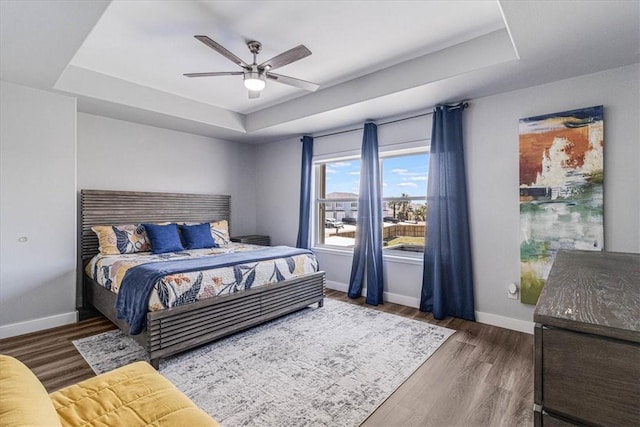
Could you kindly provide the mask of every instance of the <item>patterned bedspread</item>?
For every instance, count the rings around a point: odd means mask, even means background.
[[[312,253],[248,263],[225,267],[185,273],[171,274],[163,277],[155,283],[148,305],[150,312],[192,302],[195,293],[195,301],[237,292],[318,271],[318,262],[314,255]],[[125,274],[132,267],[143,264],[157,262],[248,251],[265,248],[261,246],[237,243],[231,243],[218,248],[189,250],[181,252],[152,255],[148,252],[116,255],[97,255],[86,265],[86,272],[94,281],[117,294]]]

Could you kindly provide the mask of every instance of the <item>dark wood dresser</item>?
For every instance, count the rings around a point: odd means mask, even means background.
[[[584,251],[560,251],[557,255],[534,312],[535,332],[534,421],[535,426],[597,425],[604,426],[640,426],[640,254]]]

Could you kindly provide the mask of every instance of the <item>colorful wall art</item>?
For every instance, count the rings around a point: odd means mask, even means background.
[[[603,106],[586,108],[528,118],[519,120],[520,172],[520,217],[521,303],[536,304],[558,249],[603,250]]]

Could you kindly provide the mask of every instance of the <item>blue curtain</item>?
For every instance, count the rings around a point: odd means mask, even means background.
[[[353,299],[361,296],[366,272],[366,285],[367,289],[366,302],[372,305],[383,304],[382,228],[382,206],[377,133],[377,126],[373,123],[365,123],[361,157],[361,165],[356,239],[353,257],[348,296]]]
[[[303,145],[302,150],[301,178],[300,191],[299,226],[296,247],[301,248],[309,249],[310,245],[310,218],[312,166],[313,150],[313,137],[304,135],[301,141]]]
[[[473,281],[467,199],[466,176],[463,147],[462,126],[462,118],[463,104],[454,106],[439,106],[434,109],[428,184],[426,241],[420,310],[433,313],[436,319],[452,316],[469,320],[475,320]]]

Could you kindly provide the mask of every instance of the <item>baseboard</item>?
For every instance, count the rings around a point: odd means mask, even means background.
[[[480,323],[487,324],[500,327],[525,333],[532,334],[534,333],[534,329],[535,323],[531,321],[527,321],[523,320],[506,317],[490,313],[480,312],[476,311],[476,321]]]
[[[480,323],[496,326],[529,334],[533,334],[534,328],[534,322],[510,318],[490,313],[480,312],[476,311],[476,321]],[[385,301],[399,304],[414,308],[418,308],[420,303],[419,299],[410,297],[403,295],[386,292],[384,292],[383,297]],[[326,281],[327,288],[344,292],[348,292],[348,285],[343,283],[332,281]],[[363,295],[366,293],[366,287],[363,291]]]
[[[0,326],[0,339],[16,336],[39,331],[65,325],[76,323],[78,315],[77,311],[36,319]]]
[[[383,292],[383,300],[389,302],[398,304],[403,305],[414,308],[419,308],[419,299],[410,297],[403,295],[387,292]],[[348,285],[339,282],[331,281],[326,281],[326,287],[330,289],[341,291],[346,293],[348,290]],[[366,286],[361,293],[366,296]]]
[[[418,309],[420,306],[420,299],[398,294],[390,293],[385,291],[383,294],[384,301],[386,301]]]
[[[340,282],[338,282],[327,280],[326,283],[326,288],[330,288],[329,289],[341,291],[346,293],[348,290],[348,285]]]

